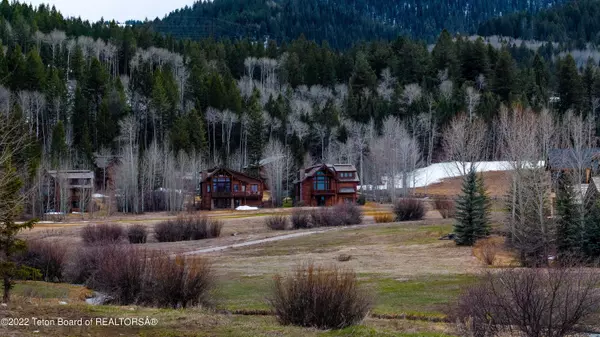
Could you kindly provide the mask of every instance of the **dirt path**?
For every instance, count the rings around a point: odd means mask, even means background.
[[[277,236],[263,239],[246,241],[247,242],[238,243],[230,245],[220,246],[208,248],[187,252],[182,255],[197,255],[206,253],[210,253],[236,248],[250,246],[270,242],[284,240],[294,238],[326,232],[334,230],[340,230],[350,228],[357,228],[364,227],[367,225],[363,225],[359,226],[345,227],[322,229],[324,230],[319,230],[295,233]]]

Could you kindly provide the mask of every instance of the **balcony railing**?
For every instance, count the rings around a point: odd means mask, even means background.
[[[314,195],[333,195],[335,194],[335,190],[329,189],[314,189],[313,192]]]
[[[261,197],[261,193],[257,191],[256,192],[250,191],[237,191],[233,192],[212,192],[211,197],[214,198],[259,198]]]

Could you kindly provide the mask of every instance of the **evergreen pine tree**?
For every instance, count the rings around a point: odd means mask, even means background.
[[[600,202],[595,202],[591,208],[585,220],[584,228],[583,233],[582,248],[582,252],[585,257],[592,260],[597,260],[600,256]]]
[[[262,157],[262,153],[264,148],[264,141],[263,128],[264,128],[261,108],[260,103],[260,92],[255,88],[249,103],[248,110],[250,122],[248,137],[248,148],[249,174],[258,177],[259,173],[259,163]]]
[[[456,216],[457,222],[454,227],[454,231],[456,235],[455,242],[459,245],[471,246],[479,239],[489,235],[489,214],[490,206],[489,199],[486,194],[482,178],[477,178],[476,169],[472,168],[464,178],[462,188],[462,192],[457,201],[457,209]]]
[[[581,248],[579,244],[581,232],[580,233],[578,208],[576,208],[572,187],[561,181],[557,192],[556,207],[557,215],[558,217],[557,222],[556,245],[559,255],[568,255],[577,254]]]

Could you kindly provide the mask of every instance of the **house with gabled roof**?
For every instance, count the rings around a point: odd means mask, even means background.
[[[344,202],[350,202],[355,203],[358,198],[357,192],[360,181],[355,166],[350,164],[318,164],[300,170],[295,185],[295,195],[297,203],[301,203],[307,206],[330,206]]]
[[[244,173],[222,167],[218,167],[202,172],[198,189],[200,197],[200,208],[204,210],[225,209],[234,209],[240,206],[248,206],[259,207],[263,205],[266,186],[262,179],[252,177]]]

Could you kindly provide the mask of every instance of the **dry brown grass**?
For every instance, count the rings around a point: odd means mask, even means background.
[[[376,223],[389,223],[394,222],[395,217],[394,214],[390,213],[378,213],[373,216]]]
[[[454,196],[460,194],[463,180],[463,177],[454,177],[452,178],[445,179],[441,182],[424,187],[420,187],[415,190],[416,193],[421,194],[444,196]],[[508,191],[507,189],[510,172],[504,171],[490,171],[481,173],[482,174],[486,184],[486,189],[491,197],[500,198],[504,197]]]
[[[473,255],[484,264],[490,266],[506,267],[519,265],[513,252],[505,248],[505,237],[493,236],[485,239],[478,240],[473,249]]]

